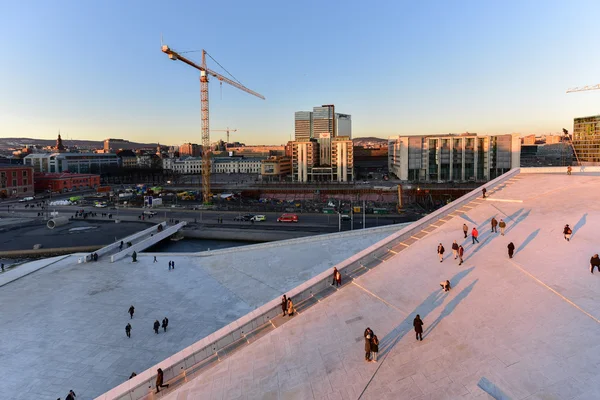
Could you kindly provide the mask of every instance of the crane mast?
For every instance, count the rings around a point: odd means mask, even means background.
[[[170,60],[181,61],[190,66],[200,71],[201,113],[201,127],[203,151],[202,157],[202,183],[203,203],[211,203],[210,176],[211,176],[210,141],[209,114],[209,95],[208,90],[209,76],[217,78],[220,82],[224,82],[230,85],[264,100],[266,98],[258,93],[247,88],[241,84],[223,76],[207,68],[206,59],[207,52],[202,49],[202,63],[199,65],[176,52],[170,49],[167,45],[163,45],[161,49],[163,53],[167,54]]]

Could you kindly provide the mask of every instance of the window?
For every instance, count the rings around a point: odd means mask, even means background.
[[[22,175],[25,179],[28,175],[27,171],[23,171]]]
[[[18,180],[14,179],[12,181],[12,186],[14,187],[18,186],[17,181]]]
[[[12,171],[12,177],[15,178],[16,178],[17,174],[17,172],[16,171]]]
[[[23,180],[23,185],[28,185],[28,180],[29,179],[25,178]]]
[[[23,190],[23,192],[27,192],[27,187],[24,187]]]

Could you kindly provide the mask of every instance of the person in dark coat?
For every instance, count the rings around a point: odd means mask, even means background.
[[[287,314],[287,296],[284,294],[281,301],[281,307],[283,312],[283,316],[286,316]]]
[[[167,387],[170,385],[168,384],[163,384],[163,373],[162,369],[159,368],[157,371],[156,386],[156,393],[158,393],[159,392],[161,387]]]
[[[459,264],[460,265],[462,265],[463,261],[464,249],[462,245],[460,245],[458,250]]]
[[[331,285],[333,285],[337,283],[338,281],[337,277],[338,273],[338,271],[336,267],[334,267],[332,277],[333,279]],[[339,283],[336,285],[339,286]],[[340,280],[341,282],[341,279]]]
[[[464,238],[467,238],[468,236],[468,228],[466,224],[463,224],[463,228]]]
[[[506,228],[506,224],[504,220],[502,218],[499,223],[500,231],[502,236],[504,236],[505,228]]]
[[[131,305],[128,311],[128,312],[130,315],[130,319],[132,319],[134,314],[135,309],[133,305]]]
[[[570,224],[566,224],[563,230],[564,239],[568,241],[570,241],[571,235],[572,235],[572,231],[569,225]]]
[[[440,243],[437,248],[437,253],[440,260],[441,263],[443,260],[443,255],[445,250],[442,244],[443,243]]]
[[[379,341],[376,335],[372,334],[374,335],[371,338],[370,346],[371,352],[371,361],[376,362],[377,362],[378,349]]]
[[[497,221],[494,216],[491,220],[491,232],[494,233],[494,232],[497,233],[497,229],[498,221]]]
[[[371,354],[370,342],[371,338],[374,334],[372,330],[368,327],[367,327],[364,332],[365,344],[365,359],[366,361],[370,361],[370,352]]]
[[[171,270],[171,261],[169,261],[168,264],[168,270]]]
[[[419,314],[417,314],[413,321],[413,325],[416,335],[416,339],[421,341],[423,340],[422,336],[423,330],[423,322],[421,319]]]
[[[158,331],[160,327],[160,324],[158,320],[155,320],[153,327],[156,334],[160,333]]]
[[[514,251],[515,249],[515,245],[511,242],[507,245],[509,258],[513,258]]]
[[[452,250],[454,257],[454,259],[457,259],[458,257],[458,252],[459,246],[455,240],[452,245]]]
[[[165,333],[168,325],[168,319],[166,316],[162,321],[162,326],[164,330]]]
[[[594,267],[597,267],[599,272],[600,272],[600,258],[598,254],[594,254],[590,260],[590,270],[593,275],[593,271]]]
[[[172,269],[175,269],[175,262],[173,261],[171,261],[171,265]]]
[[[130,336],[131,328],[132,328],[130,324],[128,323],[125,328],[125,331],[128,338],[130,338]]]
[[[134,372],[132,372],[129,378],[130,379],[131,379],[136,376],[138,375]]]
[[[76,395],[73,390],[70,390],[68,394],[65,399],[66,400],[74,400],[76,399]]]
[[[487,191],[485,187],[482,189],[482,194],[483,198],[486,198],[486,193]]]

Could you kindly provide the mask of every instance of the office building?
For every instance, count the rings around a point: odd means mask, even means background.
[[[102,171],[112,167],[119,167],[119,159],[116,154],[110,153],[103,154],[99,153],[45,153],[43,154],[30,154],[24,158],[25,165],[32,166],[36,172],[44,172],[59,173],[63,172],[82,173],[102,173]]]
[[[299,111],[295,113],[295,141],[302,141],[311,139],[313,137],[312,130],[312,112],[306,111]]]
[[[34,171],[32,167],[19,165],[4,165],[0,165],[0,199],[10,198],[27,197],[34,195]]]
[[[197,144],[189,143],[185,143],[179,147],[179,153],[181,157],[186,156],[198,157],[201,156],[202,150],[202,146]]]
[[[300,182],[308,182],[312,180],[312,170],[318,163],[319,154],[318,151],[319,146],[316,140],[312,139],[313,140],[299,141],[292,142],[292,171],[293,181]]]
[[[475,134],[468,133],[459,135],[454,134],[425,136],[401,136],[388,138],[388,167],[390,174],[402,180],[418,182],[481,181],[488,181],[514,168],[520,168],[520,149],[521,141],[518,134],[513,134],[490,136],[479,136]]]
[[[287,157],[277,156],[273,156],[261,161],[261,179],[264,181],[281,181],[292,172],[292,168],[291,159]]]
[[[600,165],[600,115],[594,116],[574,118],[573,140],[572,141],[576,157],[582,165]]]
[[[349,137],[339,136],[332,139],[332,180],[339,182],[350,182],[354,181],[354,163],[353,148],[354,150],[353,142]]]

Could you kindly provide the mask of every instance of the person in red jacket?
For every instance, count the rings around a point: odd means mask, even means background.
[[[479,243],[478,236],[478,231],[475,226],[472,230],[472,244],[475,244],[475,242]]]

